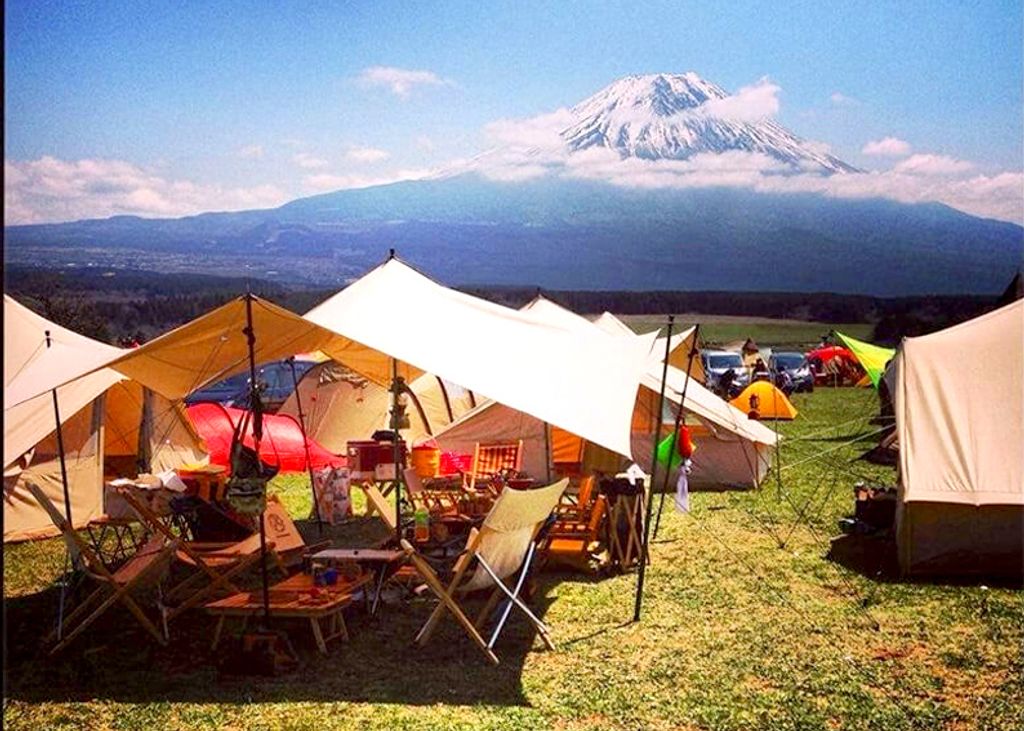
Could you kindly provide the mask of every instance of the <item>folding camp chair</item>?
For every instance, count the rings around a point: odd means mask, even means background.
[[[589,475],[581,480],[575,493],[575,502],[567,502],[566,498],[571,497],[568,492],[563,496],[563,500],[556,508],[555,513],[559,520],[586,520],[590,513],[594,496],[594,488],[596,484],[596,475]]]
[[[220,592],[235,593],[241,591],[233,581],[258,564],[262,557],[259,532],[235,543],[179,542],[175,557],[181,563],[194,567],[197,571],[170,590],[167,595],[167,601],[178,602],[168,614],[168,621]],[[329,541],[307,546],[285,509],[276,496],[268,496],[263,518],[266,536],[266,556],[282,574],[287,575],[287,565],[301,559],[303,552],[311,552],[327,546]],[[121,493],[133,511],[150,531],[174,539],[170,529],[150,510],[127,491]]]
[[[595,546],[600,543],[602,532],[602,523],[607,512],[607,497],[600,495],[587,505],[574,506],[575,512],[558,514],[558,518],[546,533],[542,551],[545,559],[566,563],[583,568],[587,568],[595,550]]]
[[[493,478],[505,470],[520,471],[522,464],[523,439],[516,442],[484,445],[480,443],[475,444],[472,466],[468,476],[467,488],[471,491],[475,489],[477,480]]]
[[[404,472],[406,490],[405,494],[414,509],[422,507],[433,513],[456,512],[458,508],[458,494],[448,490],[430,490],[425,488],[420,477],[414,468],[407,468]]]
[[[114,572],[109,571],[86,541],[74,529],[38,485],[28,482],[27,487],[40,505],[45,509],[54,525],[60,530],[75,563],[81,565],[84,574],[100,585],[63,620],[63,633],[57,644],[50,650],[50,654],[55,654],[64,648],[115,603],[121,602],[148,632],[162,645],[166,644],[166,635],[159,630],[140,607],[133,595],[157,586],[168,570],[177,542],[168,540],[162,536],[154,537],[140,548],[127,562]],[[47,640],[52,639],[56,633],[51,633]]]
[[[546,487],[530,490],[504,489],[480,528],[471,531],[464,551],[456,562],[453,577],[448,586],[444,586],[430,564],[405,540],[401,544],[425,583],[441,601],[415,638],[419,645],[424,646],[445,614],[449,611],[495,666],[500,662],[492,650],[513,607],[519,608],[536,628],[548,649],[554,649],[547,626],[527,607],[520,597],[535,551],[538,534],[549,518],[568,484],[566,479]],[[475,622],[470,621],[458,603],[455,595],[494,587]],[[484,641],[480,632],[499,599],[505,596],[504,607],[488,641]],[[515,577],[514,587],[504,583]]]

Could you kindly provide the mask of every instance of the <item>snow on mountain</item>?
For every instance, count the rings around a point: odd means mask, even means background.
[[[756,96],[758,87],[751,87],[734,96],[693,72],[682,74],[633,75],[619,79],[561,114],[549,115],[550,122],[558,125],[554,146],[523,145],[517,154],[519,160],[534,158],[541,162],[556,152],[564,156],[602,148],[616,153],[621,159],[636,158],[643,160],[687,160],[706,153],[748,153],[769,158],[789,172],[832,174],[858,171],[854,167],[827,153],[821,145],[803,140],[776,122],[769,113],[778,107],[772,92],[772,105],[745,104],[744,91]],[[471,166],[483,166],[508,154],[507,145],[477,157]],[[534,119],[523,123],[528,129],[539,124]]]

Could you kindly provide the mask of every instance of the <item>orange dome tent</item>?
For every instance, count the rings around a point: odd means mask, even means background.
[[[781,391],[768,381],[761,380],[751,383],[734,399],[729,403],[747,414],[753,407],[751,397],[756,396],[756,410],[761,418],[787,420],[791,420],[796,417],[797,411],[791,402]]]

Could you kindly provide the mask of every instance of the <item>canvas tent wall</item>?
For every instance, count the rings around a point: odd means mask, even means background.
[[[674,334],[669,349],[668,364],[680,370],[686,371],[688,363],[690,376],[702,384],[706,383],[706,376],[701,358],[696,357],[691,360],[689,356],[691,350],[701,347],[697,339],[697,329],[692,327],[679,333]],[[612,313],[604,312],[594,320],[593,324],[608,334],[618,336],[635,335],[634,331],[626,324]],[[656,355],[656,361],[660,362],[663,358],[665,347],[664,339],[660,337],[651,352]]]
[[[524,443],[524,471],[535,477],[545,477],[549,468],[547,461],[549,453],[553,462],[571,461],[567,455],[580,455],[583,470],[617,471],[631,459],[648,471],[655,429],[663,432],[665,421],[673,418],[671,413],[656,414],[661,377],[658,353],[652,348],[647,369],[641,380],[630,423],[630,454],[603,449],[566,430],[545,427],[543,422],[506,405],[490,402],[483,404],[456,421],[436,437],[442,449],[470,454],[476,442],[522,439]],[[686,389],[686,408],[689,421],[694,423],[698,447],[691,476],[695,485],[758,485],[768,471],[775,434],[761,424],[749,421],[744,414],[731,407],[692,378]],[[525,306],[527,311],[568,328],[595,330],[594,324],[542,297]],[[666,394],[669,402],[678,405],[686,379],[685,372],[669,366]],[[605,333],[614,343],[638,336],[618,330],[616,334]]]
[[[368,439],[376,430],[388,428],[391,395],[387,389],[361,376],[343,365],[331,360],[310,368],[299,382],[297,391],[283,404],[278,413],[298,419],[300,398],[308,435],[334,453],[344,453],[347,441]],[[403,437],[411,444],[436,433],[473,407],[475,403],[473,393],[432,375],[424,374],[409,383],[413,396],[407,410],[411,427],[403,432]]]
[[[162,471],[187,462],[201,461],[205,457],[201,444],[181,412],[164,399],[106,368],[77,378],[57,389],[73,522],[79,528],[103,513],[103,477],[134,473],[139,457],[149,462],[152,471]],[[28,491],[28,484],[38,484],[63,513],[64,503],[52,394],[46,393],[4,409],[4,542],[50,537],[58,531]],[[8,387],[35,375],[36,370],[57,375],[62,367],[71,376],[103,359],[119,355],[120,350],[85,337],[52,323],[5,296],[4,327],[5,405],[8,401]],[[50,333],[51,347],[46,348],[46,332]]]
[[[975,574],[1021,578],[1024,574],[1024,301],[1018,301],[975,319],[929,335],[904,340],[896,357],[894,398],[900,447],[900,479],[897,515],[897,541],[901,569],[908,574]]]

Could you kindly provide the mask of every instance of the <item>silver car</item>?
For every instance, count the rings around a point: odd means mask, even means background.
[[[734,374],[727,396],[731,398],[750,383],[750,372],[744,365],[740,354],[734,352],[721,350],[702,350],[701,355],[702,362],[706,376],[706,384],[708,388],[716,392],[721,392],[720,386],[722,377],[731,370]]]

